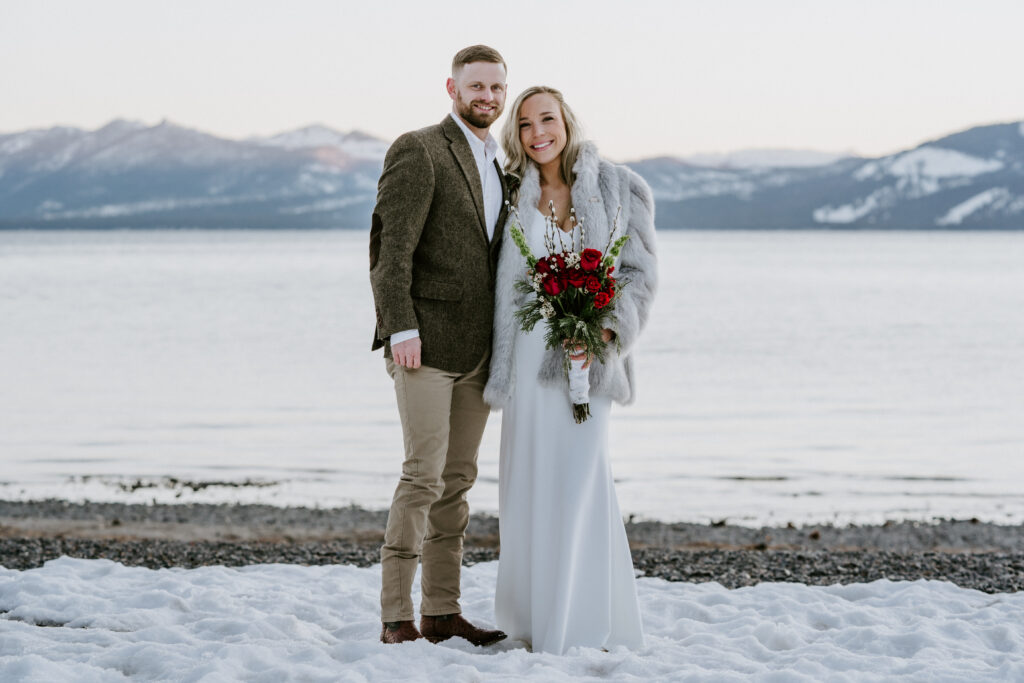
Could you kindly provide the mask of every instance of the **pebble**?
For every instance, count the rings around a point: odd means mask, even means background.
[[[971,520],[936,520],[931,522],[895,521],[873,526],[748,528],[720,523],[703,524],[630,521],[626,525],[637,573],[670,581],[698,582],[715,581],[730,589],[769,581],[797,582],[810,585],[869,582],[884,578],[895,581],[940,580],[990,593],[1024,590],[1024,525],[1004,526]],[[209,565],[239,566],[268,563],[312,565],[344,563],[364,567],[379,563],[380,542],[366,537],[382,533],[388,512],[366,510],[356,506],[335,509],[293,508],[253,505],[139,505],[116,503],[75,503],[53,500],[24,502],[0,501],[0,566],[17,570],[31,569],[61,556],[110,559],[130,566],[191,568]],[[150,538],[85,538],[63,534],[47,537],[19,537],[17,521],[38,519],[89,520],[120,529],[132,524],[149,523],[250,526],[287,532],[288,528],[323,529],[332,538],[313,542],[174,540]],[[472,515],[463,560],[466,565],[498,559],[497,518],[487,515]]]

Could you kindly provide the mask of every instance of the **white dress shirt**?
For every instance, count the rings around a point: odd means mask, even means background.
[[[497,169],[494,162],[497,157],[499,147],[492,135],[488,133],[486,140],[481,140],[466,124],[459,116],[453,112],[449,114],[463,132],[473,153],[481,180],[485,214],[485,224],[489,241],[493,236],[495,225],[500,212],[503,198],[501,184]]]
[[[503,196],[500,178],[494,162],[498,158],[499,147],[492,135],[488,133],[486,140],[481,140],[463,121],[459,116],[453,112],[449,114],[463,132],[472,151],[481,181],[483,193],[485,220],[488,240],[492,240],[497,219],[501,209]],[[391,335],[390,341],[393,345],[419,336],[417,328],[398,332]]]

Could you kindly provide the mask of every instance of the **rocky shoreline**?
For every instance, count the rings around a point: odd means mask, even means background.
[[[829,525],[750,528],[723,524],[670,523],[629,520],[626,525],[637,572],[671,581],[717,581],[730,589],[775,580],[815,585],[890,580],[939,579],[991,593],[1024,590],[1024,525],[1005,526],[975,520],[895,521],[880,525],[838,527]],[[26,502],[0,501],[0,566],[10,569],[29,569],[61,556],[107,559],[150,568],[269,563],[372,565],[379,561],[379,549],[387,513],[354,507],[332,509],[285,508],[257,505],[140,505],[113,503],[77,503],[51,500]],[[498,558],[498,518],[479,514],[472,517],[467,533],[464,563],[471,564]]]

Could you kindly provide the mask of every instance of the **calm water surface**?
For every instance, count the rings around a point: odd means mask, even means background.
[[[1024,521],[1024,233],[794,232],[668,232],[660,234],[661,286],[651,323],[638,350],[639,396],[635,405],[613,409],[612,458],[623,513],[669,520],[728,520],[746,524],[975,516],[992,521]],[[116,231],[112,232],[0,232],[0,497],[149,501],[259,501],[277,504],[387,506],[400,468],[402,438],[382,357],[369,351],[374,320],[368,283],[366,234],[349,232]],[[470,496],[474,510],[496,510],[499,413],[493,413],[480,453],[480,477]]]

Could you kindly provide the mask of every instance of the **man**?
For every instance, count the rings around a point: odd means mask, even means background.
[[[466,495],[475,480],[477,451],[489,411],[481,396],[488,376],[496,263],[507,193],[496,155],[498,145],[487,130],[504,109],[507,67],[497,50],[479,44],[456,53],[446,88],[453,102],[452,113],[438,124],[398,137],[385,157],[370,234],[370,276],[376,308],[376,327],[373,349],[384,347],[387,371],[393,379],[404,438],[405,458],[388,519],[382,551],[382,643],[398,643],[424,637],[434,643],[458,635],[479,646],[505,639],[503,632],[477,628],[460,616],[460,575],[464,533],[470,517]],[[420,630],[415,629],[411,591],[418,562],[422,565]]]

